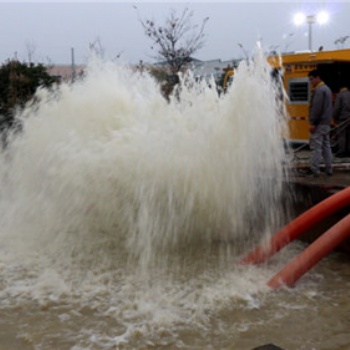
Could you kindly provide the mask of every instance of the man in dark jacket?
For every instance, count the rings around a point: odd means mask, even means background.
[[[332,93],[330,89],[322,80],[318,70],[311,70],[308,75],[312,89],[312,93],[311,97],[309,115],[310,147],[312,151],[310,162],[310,166],[311,174],[315,177],[320,177],[320,164],[323,158],[325,165],[325,171],[327,176],[332,176],[333,173],[332,168],[332,161],[333,157],[330,145],[330,132],[332,116]]]
[[[334,106],[333,114],[333,118],[339,127],[337,135],[338,137],[338,143],[339,147],[336,156],[341,157],[350,156],[350,92],[345,83],[343,83],[341,89],[337,95],[336,100]]]

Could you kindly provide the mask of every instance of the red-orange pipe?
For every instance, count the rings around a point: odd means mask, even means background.
[[[311,244],[301,253],[289,263],[284,268],[268,281],[267,285],[272,288],[275,289],[283,285],[291,286],[320,260],[342,242],[350,236],[350,214],[349,214]]]
[[[318,222],[328,216],[340,209],[350,204],[350,187],[349,187],[329,197],[302,214],[284,227],[271,237],[270,241],[258,247],[243,258],[240,262],[242,264],[257,264],[263,262],[280,250],[286,245],[295,239],[301,234]]]

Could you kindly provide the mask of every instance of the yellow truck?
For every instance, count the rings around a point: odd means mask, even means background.
[[[280,56],[271,56],[267,58],[272,67],[279,69],[282,75],[285,90],[288,97],[286,103],[286,107],[289,117],[290,142],[295,143],[307,143],[309,139],[308,122],[308,116],[310,96],[311,89],[308,77],[308,72],[317,68],[320,72],[321,77],[332,90],[334,99],[340,88],[341,82],[345,80],[350,86],[350,49],[339,50],[283,54]],[[232,72],[227,72],[228,77],[232,76]]]

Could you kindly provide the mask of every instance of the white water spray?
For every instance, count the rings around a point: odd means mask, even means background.
[[[167,345],[181,348],[191,337],[186,336],[188,331],[204,336],[204,342],[210,344],[212,324],[210,315],[218,315],[230,305],[240,310],[258,307],[260,301],[251,295],[266,288],[268,269],[235,269],[235,259],[251,242],[275,231],[283,214],[280,208],[283,174],[284,149],[281,136],[285,127],[284,118],[280,115],[270,68],[262,54],[257,54],[253,61],[240,63],[233,84],[225,95],[219,97],[215,89],[194,81],[189,74],[182,78],[179,95],[168,103],[161,95],[159,87],[151,77],[111,63],[94,62],[89,66],[85,77],[72,85],[62,83],[55,92],[38,91],[36,106],[29,106],[18,116],[23,128],[10,138],[7,146],[0,154],[0,311],[6,310],[10,304],[19,308],[7,313],[8,324],[17,324],[17,312],[30,319],[19,324],[29,331],[17,336],[21,339],[28,339],[34,334],[31,343],[40,348],[52,348],[51,336],[64,348],[85,349],[117,348],[124,345],[130,348],[147,348],[151,338],[159,348]],[[43,312],[35,312],[38,304]]]
[[[159,88],[152,78],[113,64],[96,62],[89,67],[86,77],[73,85],[62,84],[54,94],[44,90],[38,93],[39,104],[25,110],[19,117],[23,122],[23,131],[15,136],[1,156],[0,178],[1,238],[8,259],[32,261],[45,256],[46,262],[69,269],[77,265],[98,271],[119,268],[127,261],[146,272],[169,262],[179,264],[193,254],[203,254],[203,261],[215,242],[223,242],[225,254],[236,254],[244,242],[274,228],[279,218],[277,214],[282,185],[282,163],[284,155],[281,136],[285,121],[278,115],[274,87],[265,58],[258,53],[254,61],[242,62],[235,75],[234,82],[226,95],[219,97],[215,89],[194,82],[190,76],[184,77],[178,99],[173,99],[168,104],[159,92]]]

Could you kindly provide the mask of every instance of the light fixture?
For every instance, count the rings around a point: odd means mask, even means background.
[[[306,14],[300,12],[294,15],[293,21],[295,25],[299,26],[305,24],[307,22],[308,26],[309,50],[312,51],[312,25],[315,23],[322,25],[328,22],[329,18],[328,12],[322,11],[315,15],[304,15]]]

